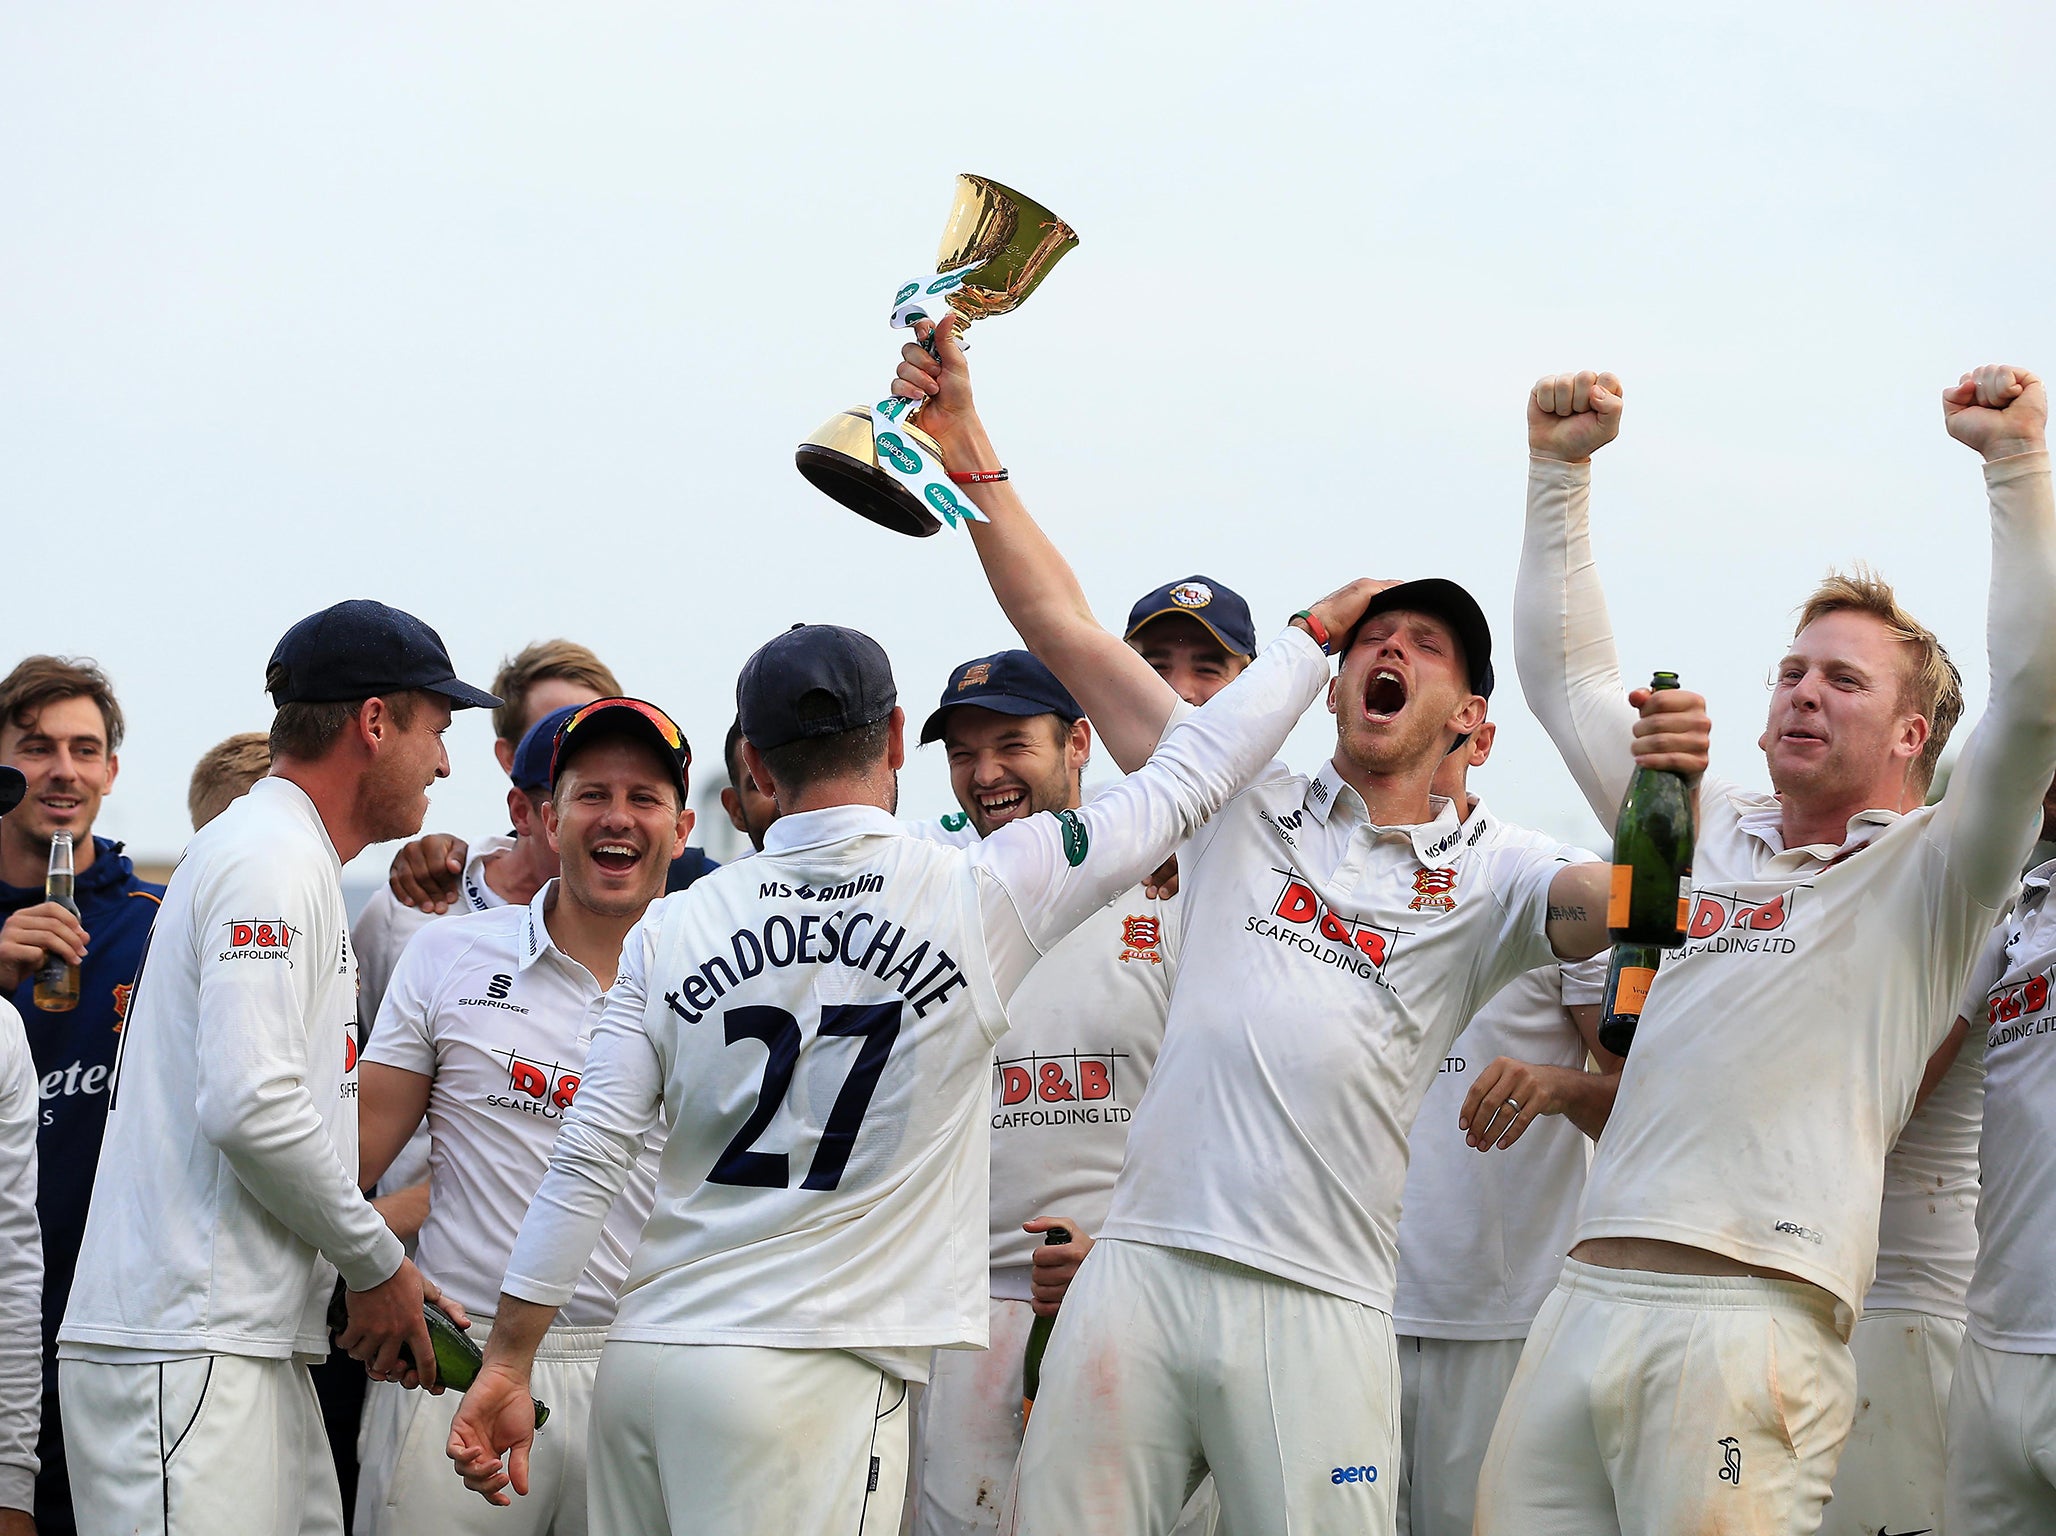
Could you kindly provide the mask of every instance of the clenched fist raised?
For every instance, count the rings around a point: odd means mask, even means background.
[[[1570,462],[1583,462],[1618,434],[1623,406],[1623,391],[1619,379],[1611,373],[1587,370],[1544,377],[1536,383],[1529,397],[1527,415],[1530,454]]]
[[[1962,375],[1957,385],[1943,391],[1944,422],[1951,436],[1980,452],[1987,461],[2044,449],[2049,405],[2042,380],[2026,370],[2004,365],[1987,365]]]

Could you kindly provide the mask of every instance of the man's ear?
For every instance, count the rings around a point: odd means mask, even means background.
[[[1066,761],[1068,769],[1074,773],[1081,772],[1089,764],[1091,756],[1091,727],[1087,718],[1081,717],[1070,725],[1066,734]]]
[[[767,764],[757,748],[745,738],[739,743],[744,765],[751,779],[767,797],[777,800],[777,789]],[[724,791],[724,805],[729,791]]]
[[[888,762],[892,771],[897,772],[904,767],[906,761],[905,728],[906,715],[903,708],[895,706],[890,718]]]
[[[1470,737],[1468,766],[1474,768],[1483,766],[1488,759],[1496,739],[1496,722],[1487,719]]]
[[[510,787],[506,802],[510,825],[517,839],[529,835],[535,813],[528,795],[520,789]]]
[[[553,853],[559,852],[559,826],[556,808],[553,798],[544,801],[542,808],[542,823],[547,844]]]
[[[503,772],[511,777],[516,744],[495,737],[493,745],[494,755]]]
[[[1335,676],[1330,678],[1325,694],[1326,706],[1329,713],[1333,714],[1337,713],[1337,702],[1340,677],[1339,671]]]
[[[676,836],[667,862],[673,862],[683,854],[691,831],[696,821],[696,813],[689,807],[681,806],[678,818]]]
[[[734,830],[748,837],[749,831],[742,810],[740,793],[734,787],[725,787],[719,791],[720,802]]]

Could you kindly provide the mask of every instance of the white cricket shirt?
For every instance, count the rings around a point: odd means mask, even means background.
[[[80,1258],[59,1337],[59,1358],[135,1360],[205,1352],[277,1358],[328,1354],[325,1312],[338,1269],[360,1291],[390,1278],[404,1257],[400,1242],[357,1189],[355,967],[346,929],[339,860],[310,798],[285,778],[266,777],[194,836],[171,879],[128,1010]]]
[[[363,906],[350,933],[358,959],[360,1017],[367,1027],[375,1023],[397,963],[412,937],[443,916],[501,908],[508,904],[484,879],[484,865],[493,857],[516,846],[514,838],[496,834],[469,847],[454,903],[446,914],[436,914],[403,904],[393,893],[389,882],[379,884]]]
[[[1974,1023],[1962,1049],[1927,1100],[1913,1111],[1885,1159],[1876,1275],[1862,1302],[1866,1311],[1909,1310],[1965,1321],[1967,1297],[1978,1253],[1979,1156],[1984,1094],[1984,1053],[1981,1027]]]
[[[660,1167],[656,1205],[632,1264],[611,1336],[636,1341],[854,1349],[909,1377],[924,1373],[926,1348],[987,1342],[988,1083],[1007,998],[1056,941],[1154,868],[1272,754],[1329,677],[1327,660],[1303,633],[1290,629],[1226,690],[1169,729],[1147,765],[1079,810],[1013,822],[968,850],[917,840],[878,807],[846,806],[785,816],[770,828],[763,853],[654,905],[630,938],[594,1037],[585,1076],[511,1258],[504,1291],[553,1306],[565,1302],[660,1103],[673,1127]]]
[[[1517,974],[1555,960],[1545,933],[1548,887],[1571,851],[1538,835],[1498,825],[1482,805],[1465,823],[1439,798],[1431,823],[1378,828],[1330,762],[1311,781],[1275,763],[1181,849],[1180,968],[1159,1060],[1137,1111],[1104,1235],[1209,1253],[1389,1312],[1393,1305],[1397,1229],[1412,1119],[1456,1036],[1484,1002]]]
[[[395,970],[364,1059],[431,1078],[428,1107],[430,1207],[414,1253],[418,1266],[469,1311],[491,1315],[520,1223],[545,1173],[559,1127],[580,1086],[592,1024],[605,994],[589,971],[554,945],[544,918],[559,882],[551,879],[529,904],[455,915],[428,926],[412,940]],[[600,1234],[592,1256],[558,1321],[572,1328],[610,1324],[628,1263],[653,1201],[661,1135],[653,1132]]]
[[[1540,1116],[1511,1149],[1481,1152],[1468,1146],[1457,1119],[1479,1072],[1499,1057],[1583,1071],[1588,1047],[1567,1009],[1602,1002],[1609,956],[1604,951],[1586,961],[1537,968],[1510,982],[1475,1015],[1441,1063],[1412,1127],[1403,1211],[1397,1230],[1398,1268],[1393,1317],[1396,1332],[1409,1336],[1465,1340],[1524,1338],[1543,1301],[1554,1288],[1570,1245],[1592,1143],[1566,1116]],[[1571,858],[1588,862],[1595,856],[1573,848]]]
[[[1902,815],[1880,809],[1855,815],[1840,846],[1783,847],[1778,800],[1707,778],[1701,788],[1688,942],[1656,974],[1606,1132],[1596,1148],[1576,1238],[1635,1237],[1682,1243],[1805,1278],[1858,1312],[1875,1268],[1885,1158],[1908,1117],[1927,1062],[1952,1024],[1961,986],[2033,840],[2042,792],[2056,763],[2056,629],[2047,597],[2056,587],[2056,533],[2045,453],[1986,464],[1994,551],[1989,617],[1993,692],[1939,803]],[[1598,816],[1612,818],[1630,776],[1632,723],[1588,539],[1589,468],[1536,459],[1531,468],[1527,528],[1516,594],[1516,649],[1525,693]]]
[[[1991,936],[1967,984],[1960,1009],[1984,1055],[1985,1082],[1981,1196],[1976,1216],[1980,1247],[1968,1302],[1968,1333],[1987,1348],[2014,1353],[2056,1354],[2056,999],[2056,918],[2048,899],[2056,862],[2041,865],[2027,876],[2014,909]]]
[[[44,1272],[41,1237],[37,1209],[37,1135],[40,1118],[39,1086],[21,1017],[10,1002],[0,997],[0,1509],[33,1510],[43,1386],[41,1294]]]
[[[990,1233],[991,1295],[1029,1300],[1031,1255],[1043,1238],[1020,1230],[1023,1222],[1043,1214],[1070,1216],[1096,1236],[1108,1214],[1113,1187],[1122,1166],[1130,1124],[1160,1050],[1177,961],[1176,904],[1148,900],[1138,886],[1092,914],[1035,965],[1007,1003],[1008,1030],[997,1043],[990,1081],[991,1172]]]

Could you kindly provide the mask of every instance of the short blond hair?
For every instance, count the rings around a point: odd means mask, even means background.
[[[493,680],[490,691],[504,702],[491,712],[496,737],[511,744],[518,744],[531,722],[527,717],[526,702],[528,691],[541,681],[556,678],[590,687],[603,697],[616,697],[624,693],[616,676],[588,647],[560,638],[532,643],[503,661]]]
[[[272,761],[267,734],[253,731],[235,734],[204,753],[193,770],[188,793],[188,809],[196,832],[249,790],[254,783],[267,775]]]
[[[1857,612],[1877,619],[1892,637],[1910,648],[1901,686],[1901,701],[1929,722],[1929,735],[1921,754],[1910,767],[1911,785],[1924,798],[1931,784],[1940,756],[1964,709],[1961,674],[1936,635],[1912,617],[1901,605],[1889,583],[1867,566],[1859,565],[1850,573],[1830,572],[1801,608],[1795,633],[1833,612]]]

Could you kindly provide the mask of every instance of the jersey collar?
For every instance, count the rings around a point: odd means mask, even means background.
[[[549,901],[558,886],[558,879],[553,877],[541,886],[527,906],[524,921],[522,950],[517,962],[517,970],[524,971],[539,960],[545,953],[556,949],[548,930],[545,915]]]
[[[1368,812],[1359,794],[1342,778],[1331,758],[1308,783],[1304,798],[1304,806],[1318,822],[1326,826],[1331,814],[1339,811],[1345,820],[1362,820],[1368,822]]]
[[[840,841],[857,835],[904,835],[903,828],[891,814],[876,805],[841,805],[781,816],[766,832],[764,854],[780,854]]]
[[[1378,836],[1406,836],[1424,865],[1449,855],[1473,827],[1477,830],[1472,842],[1483,836],[1487,823],[1478,819],[1485,813],[1482,802],[1472,816],[1470,826],[1459,820],[1454,803],[1444,797],[1430,796],[1431,821],[1408,826],[1381,827],[1369,821],[1368,810],[1357,791],[1342,778],[1331,758],[1308,783],[1302,804],[1324,826],[1337,815],[1345,822],[1361,821]]]
[[[1858,813],[1847,821],[1845,839],[1839,847],[1822,844],[1811,844],[1789,849],[1784,845],[1782,829],[1782,808],[1774,796],[1751,796],[1736,798],[1739,830],[1763,843],[1776,856],[1806,857],[1822,862],[1830,862],[1857,852],[1902,818],[1902,813],[1880,808],[1867,809]]]

